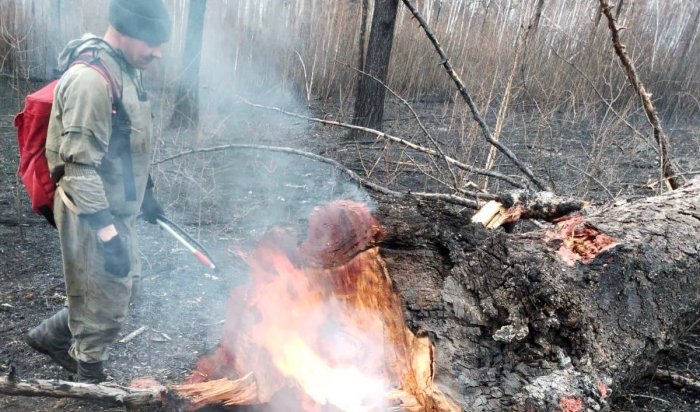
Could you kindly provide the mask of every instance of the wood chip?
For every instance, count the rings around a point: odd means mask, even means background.
[[[141,334],[146,330],[147,330],[147,326],[141,326],[120,340],[119,339],[119,343],[126,343],[132,340],[136,337]]]

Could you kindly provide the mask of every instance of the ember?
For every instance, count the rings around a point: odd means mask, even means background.
[[[615,239],[599,231],[596,227],[585,221],[583,217],[579,216],[568,216],[557,220],[556,230],[546,232],[545,237],[548,242],[561,242],[558,252],[558,256],[568,265],[573,266],[578,260],[585,264],[592,262],[597,255],[618,245]]]
[[[200,360],[188,380],[177,388],[181,394],[189,395],[194,407],[215,403],[236,404],[265,403],[286,411],[314,411],[323,408],[344,411],[459,411],[457,407],[433,385],[433,347],[427,338],[417,338],[405,325],[400,302],[393,290],[388,271],[376,245],[384,238],[385,232],[365,205],[349,201],[337,201],[315,209],[309,219],[307,239],[298,247],[293,234],[281,229],[274,229],[267,233],[254,250],[243,256],[250,268],[251,283],[231,292],[226,322],[220,344],[214,353]]]

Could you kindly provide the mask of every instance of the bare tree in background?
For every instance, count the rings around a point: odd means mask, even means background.
[[[619,2],[616,9],[615,19],[618,21],[621,15],[624,4],[624,0],[619,0]]]
[[[700,7],[697,11],[692,22],[687,25],[683,35],[680,48],[682,50],[680,58],[681,62],[685,60],[688,54],[694,43],[695,38],[697,37],[698,31],[700,27]],[[685,66],[682,64],[677,66],[680,67]]]
[[[198,97],[199,75],[204,19],[206,8],[206,0],[190,0],[188,14],[188,18],[185,47],[184,51],[182,76],[179,83],[173,115],[171,119],[171,127],[182,128],[197,127],[199,123],[199,101]]]
[[[594,20],[589,37],[588,42],[589,46],[592,45],[595,39],[597,32],[598,27],[601,20],[602,14],[602,9],[600,5],[598,5]]]
[[[365,62],[365,71],[385,84],[387,79],[398,6],[398,0],[376,0],[374,8],[368,47]],[[384,100],[386,91],[384,87],[369,76],[362,76],[359,81],[354,114],[354,124],[359,126],[368,127],[380,130],[383,117]]]
[[[50,3],[50,14],[51,18],[50,23],[50,29],[49,44],[46,49],[48,65],[46,67],[46,76],[47,74],[49,79],[55,76],[54,69],[57,69],[56,65],[58,52],[64,46],[62,43],[63,37],[62,24],[63,6],[64,0],[57,0]]]
[[[531,26],[532,33],[536,33],[539,27],[539,24],[543,10],[544,6],[544,0],[538,0],[535,11],[535,15],[533,19],[533,22]]]
[[[366,32],[368,16],[369,0],[362,0],[360,4],[361,10],[361,17],[359,37],[359,50],[358,69],[364,71],[365,67],[365,60]]]
[[[661,174],[671,190],[677,189],[681,183],[681,178],[676,172],[671,160],[668,137],[666,135],[662,127],[661,122],[651,98],[651,93],[648,93],[638,74],[633,62],[629,57],[626,51],[626,46],[621,42],[620,33],[623,29],[617,25],[616,19],[613,16],[607,0],[599,0],[601,9],[608,21],[608,26],[611,33],[613,48],[615,52],[618,56],[628,78],[637,95],[640,97],[646,114],[653,131],[654,137],[658,145],[659,149],[661,169]]]

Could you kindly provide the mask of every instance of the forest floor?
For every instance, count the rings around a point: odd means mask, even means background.
[[[291,226],[303,232],[306,217],[315,205],[328,200],[347,197],[372,203],[370,197],[353,183],[327,165],[300,158],[257,151],[204,152],[154,166],[158,196],[163,201],[169,216],[196,236],[214,256],[221,269],[218,273],[204,269],[190,254],[164,232],[140,220],[137,226],[143,267],[143,283],[140,297],[134,302],[119,338],[145,325],[146,331],[127,343],[112,344],[107,370],[117,383],[128,384],[132,379],[149,377],[164,383],[177,383],[186,377],[199,357],[213,349],[219,341],[229,290],[247,279],[245,266],[233,251],[249,247],[272,225]],[[14,366],[20,378],[71,379],[69,374],[29,348],[21,337],[31,328],[63,307],[65,297],[57,233],[30,210],[27,197],[16,177],[17,149],[12,117],[20,108],[19,94],[0,79],[0,315],[0,373],[6,373]],[[617,143],[608,141],[606,151],[585,143],[595,126],[584,122],[539,122],[523,117],[506,128],[505,142],[534,167],[535,171],[553,181],[559,193],[600,200],[615,197],[649,196],[658,190],[653,150],[627,139]],[[426,180],[411,170],[412,159],[396,148],[385,148],[383,142],[370,145],[362,162],[357,161],[355,143],[339,144],[347,131],[242,109],[228,123],[221,121],[210,133],[188,134],[158,128],[160,138],[155,160],[162,159],[190,147],[220,144],[233,141],[296,147],[344,160],[355,157],[354,168],[369,170],[387,184],[406,189]],[[614,411],[700,411],[699,395],[649,378],[616,392]],[[0,410],[21,412],[38,411],[120,411],[122,407],[84,400],[0,396]],[[674,350],[659,357],[659,366],[700,378],[700,326],[689,332]],[[667,129],[678,162],[685,170],[700,171],[700,128],[698,124],[675,124]],[[459,129],[441,103],[422,102],[415,107],[439,141],[451,141]],[[393,134],[403,136],[412,133],[405,125],[411,121],[400,106],[388,105],[386,125]],[[481,139],[461,144],[478,158]],[[590,162],[597,162],[597,168],[588,169]]]

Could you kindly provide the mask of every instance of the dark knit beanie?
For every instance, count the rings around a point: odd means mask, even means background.
[[[158,45],[168,41],[171,33],[171,22],[169,14],[162,0],[111,0],[109,10],[109,23],[119,32],[130,37],[142,40],[151,45]]]

